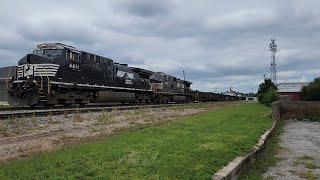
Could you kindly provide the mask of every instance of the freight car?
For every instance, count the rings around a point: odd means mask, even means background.
[[[193,101],[198,101],[202,102],[211,101],[223,101],[227,100],[226,96],[222,94],[213,93],[211,92],[207,92],[193,91],[192,96]]]
[[[130,67],[126,64],[115,63],[112,59],[87,52],[78,50],[74,47],[59,43],[45,43],[37,45],[33,53],[27,55],[19,60],[16,73],[7,82],[9,98],[9,104],[13,106],[34,106],[38,105],[47,106],[52,106],[59,104],[68,106],[74,104],[84,105],[88,103],[105,102],[138,103],[157,103],[180,102],[187,102],[191,101],[192,97],[190,86],[192,82],[179,79],[164,73],[150,71],[145,69]]]

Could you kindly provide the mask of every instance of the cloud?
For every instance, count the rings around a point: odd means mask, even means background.
[[[116,8],[129,14],[130,15],[132,15],[144,18],[153,18],[154,16],[158,16],[165,15],[171,12],[169,7],[171,3],[170,1],[165,1],[167,0],[161,1],[156,1],[142,0],[128,1],[122,0],[118,0],[113,3]]]
[[[46,42],[62,42],[77,47],[78,49],[96,53],[113,59],[117,62],[126,63],[132,66],[147,68],[153,71],[161,71],[182,78],[182,71],[185,71],[187,80],[194,81],[192,88],[207,91],[225,91],[231,87],[236,91],[251,92],[253,87],[256,91],[258,86],[263,80],[263,74],[270,74],[270,53],[268,49],[270,38],[275,38],[279,49],[276,55],[278,74],[278,82],[310,81],[319,74],[320,65],[318,48],[320,44],[319,2],[314,0],[305,1],[289,0],[280,1],[273,0],[266,2],[248,0],[227,2],[206,0],[187,3],[181,0],[150,1],[146,0],[115,0],[105,1],[97,0],[91,1],[77,0],[65,1],[59,0],[47,1],[33,0],[26,2],[3,0],[0,9],[0,66],[15,65],[18,60],[26,54],[32,51],[36,44]]]

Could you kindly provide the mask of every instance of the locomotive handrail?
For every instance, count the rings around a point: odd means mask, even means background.
[[[47,84],[48,83],[47,87],[48,85],[47,89],[48,93],[48,99],[50,96],[50,81],[49,77],[47,73],[46,67],[44,65],[44,69],[48,80]]]
[[[43,90],[43,78],[44,77],[40,76],[41,80],[41,84],[39,85],[41,85],[40,90]]]
[[[9,71],[8,76],[6,80],[6,87],[8,91],[9,89],[9,78],[11,71],[13,67],[11,67]]]

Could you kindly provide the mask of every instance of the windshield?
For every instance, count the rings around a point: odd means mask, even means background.
[[[42,55],[43,54],[43,50],[37,50],[33,52],[33,54]]]
[[[61,56],[63,52],[62,53],[62,49],[47,49],[43,50],[37,50],[33,52],[33,54],[42,55],[46,55],[50,57],[51,56]]]

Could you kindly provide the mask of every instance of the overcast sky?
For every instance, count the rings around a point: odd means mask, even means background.
[[[183,79],[182,71],[185,71],[187,80],[193,81],[193,89],[216,92],[227,91],[231,86],[233,90],[244,92],[257,91],[257,87],[263,80],[263,73],[270,77],[270,52],[268,48],[271,38],[275,38],[279,49],[276,54],[278,82],[302,82],[309,81],[318,76],[320,72],[320,7],[320,1],[312,0],[271,0],[267,1],[231,0],[225,1],[203,0],[194,1],[176,0],[163,0],[159,1],[143,0],[71,0],[67,1],[63,0],[38,1],[34,0],[23,1],[11,0],[1,0],[0,11],[0,66],[16,65],[17,61],[35,48],[36,44],[47,42],[60,42],[72,45],[79,49],[105,56],[121,63],[127,63],[131,66],[141,67],[170,74]]]

